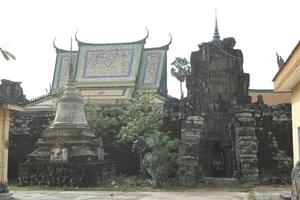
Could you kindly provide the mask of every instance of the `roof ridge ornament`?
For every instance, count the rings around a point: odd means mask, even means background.
[[[277,63],[279,69],[283,66],[285,61],[284,60],[276,51]]]
[[[57,47],[55,43],[56,39],[56,35],[53,40],[53,46],[56,50],[57,48]]]
[[[147,26],[145,26],[146,34],[146,35],[143,40],[147,41],[145,40],[148,39],[149,33],[149,28],[148,30]]]
[[[217,15],[217,11],[215,8],[215,27],[213,39],[215,41],[219,41],[220,39],[220,37],[218,27]]]

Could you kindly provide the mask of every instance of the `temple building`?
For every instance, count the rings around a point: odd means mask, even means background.
[[[167,52],[172,41],[171,35],[170,40],[167,44],[160,47],[150,48],[145,48],[145,44],[148,37],[148,30],[147,35],[142,39],[137,41],[124,43],[113,43],[101,44],[81,42],[76,36],[76,40],[80,49],[73,53],[71,59],[69,51],[58,48],[53,41],[53,45],[56,50],[56,61],[52,85],[52,92],[57,91],[63,88],[67,79],[68,69],[68,63],[72,60],[75,70],[76,87],[80,91],[83,98],[88,99],[93,103],[105,105],[118,105],[123,104],[139,92],[146,91],[156,92],[157,102],[165,102],[167,95]],[[34,111],[49,110],[53,104],[53,97],[48,94],[34,99],[26,107],[26,111]]]
[[[277,92],[291,92],[292,113],[293,119],[293,142],[294,162],[295,166],[299,161],[300,147],[299,149],[300,137],[300,125],[299,121],[300,113],[299,105],[300,93],[299,70],[300,72],[300,40],[291,53],[288,58],[280,67],[273,80],[274,84],[274,90]]]

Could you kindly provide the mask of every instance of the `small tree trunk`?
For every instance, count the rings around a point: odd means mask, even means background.
[[[180,82],[180,86],[181,94],[181,99],[183,99],[184,95],[182,87],[182,82]]]
[[[143,160],[143,152],[139,152],[139,158],[140,172],[142,175],[144,173]]]

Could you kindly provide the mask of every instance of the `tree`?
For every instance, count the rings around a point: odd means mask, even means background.
[[[16,60],[16,57],[11,53],[7,51],[2,48],[0,48],[0,50],[3,56],[6,60],[10,60],[11,59]]]
[[[146,145],[152,151],[147,152],[144,157],[143,164],[147,171],[151,176],[154,186],[162,186],[166,182],[167,182],[171,175],[177,171],[175,167],[177,163],[180,146],[178,139],[173,139],[167,134],[159,131],[155,131],[154,134],[149,135],[146,139]]]
[[[98,105],[92,104],[89,100],[84,102],[85,110],[86,115],[88,123],[92,130],[94,130],[98,136],[104,137],[103,139],[107,141],[108,140],[112,140],[114,136],[118,133],[122,124],[119,118],[119,113],[118,109],[112,109],[106,108]]]
[[[187,75],[191,74],[190,73],[190,67],[189,63],[186,58],[184,58],[176,57],[174,61],[170,64],[174,66],[175,67],[171,68],[171,72],[172,76],[173,76],[180,82],[181,98],[182,100],[184,95],[183,93],[182,84],[186,79]]]
[[[163,122],[164,110],[163,106],[155,103],[155,94],[151,93],[145,93],[141,95],[132,99],[127,106],[121,113],[120,118],[124,124],[121,128],[119,133],[116,138],[117,138],[119,142],[126,142],[132,144],[132,150],[135,151],[139,154],[140,168],[140,172],[142,173],[144,172],[143,161],[143,155],[147,149],[146,140],[147,136],[153,134],[161,128]]]
[[[171,138],[168,134],[161,131],[161,129],[165,112],[163,105],[155,103],[155,94],[147,92],[131,99],[127,105],[121,108],[115,108],[114,112],[106,108],[100,107],[89,102],[84,103],[88,122],[92,129],[101,134],[98,135],[107,138],[112,137],[116,135],[114,139],[117,139],[117,143],[112,142],[118,147],[131,148],[131,150],[138,153],[139,157],[139,161],[140,171],[142,175],[148,175],[151,177],[153,185],[160,186],[167,181],[171,174],[174,172],[178,155],[179,144],[179,140]]]

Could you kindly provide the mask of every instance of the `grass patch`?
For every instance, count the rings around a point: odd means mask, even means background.
[[[248,193],[247,198],[249,200],[268,200],[266,198],[260,197],[257,195],[258,194],[253,191],[252,191]]]

